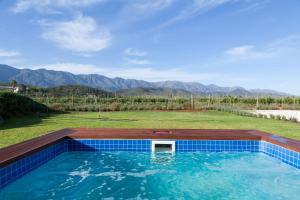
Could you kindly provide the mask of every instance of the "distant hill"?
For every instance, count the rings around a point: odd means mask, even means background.
[[[10,78],[15,76],[16,75],[20,73],[20,70],[6,65],[1,65],[0,63],[0,82],[5,83],[10,82],[11,79]]]
[[[77,85],[86,86],[112,92],[118,91],[124,94],[136,93],[137,94],[149,94],[149,95],[162,93],[163,94],[168,94],[172,89],[174,93],[187,94],[189,93],[201,95],[224,95],[247,96],[286,96],[287,94],[275,91],[270,92],[270,90],[247,90],[241,87],[222,87],[215,85],[206,85],[196,82],[165,81],[159,82],[149,82],[141,80],[117,78],[110,78],[102,75],[94,74],[86,74],[75,75],[69,72],[57,71],[42,69],[33,70],[29,69],[19,69],[6,65],[0,65],[0,82],[4,82],[6,83],[15,80],[19,83],[41,87],[53,87],[65,85]]]
[[[252,90],[248,90],[255,96],[290,96],[290,94],[285,93],[272,90],[264,89],[250,89]]]

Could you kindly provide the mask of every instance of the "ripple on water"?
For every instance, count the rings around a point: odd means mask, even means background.
[[[273,158],[257,153],[179,153],[172,156],[162,155],[153,156],[149,153],[143,153],[113,152],[109,153],[101,152],[68,152],[59,156],[8,186],[0,191],[0,199],[61,199],[66,196],[70,199],[97,199],[101,198],[116,199],[156,199],[160,198],[181,199],[237,199],[241,200],[264,199],[269,200],[286,199],[297,199],[300,195],[300,171],[285,164]]]

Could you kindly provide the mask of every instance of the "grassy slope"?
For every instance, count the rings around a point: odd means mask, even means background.
[[[101,127],[132,128],[191,128],[214,129],[257,129],[300,140],[300,124],[289,122],[245,117],[237,116],[232,114],[213,111],[207,112],[109,112],[98,114],[100,113],[77,113],[54,115],[42,118],[36,117],[27,117],[16,119],[12,119],[8,121],[0,127],[0,147],[2,147],[22,141],[57,130],[64,128],[87,127]]]

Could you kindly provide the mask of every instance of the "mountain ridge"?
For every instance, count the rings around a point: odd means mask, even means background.
[[[54,87],[64,85],[81,85],[96,88],[110,92],[123,91],[128,91],[140,88],[148,88],[147,92],[153,90],[153,92],[161,92],[165,91],[178,90],[179,93],[209,95],[224,95],[247,96],[290,96],[288,94],[271,90],[261,89],[247,90],[240,86],[232,87],[222,87],[214,84],[206,85],[196,82],[167,81],[151,82],[142,80],[130,79],[126,79],[118,77],[112,78],[97,74],[80,74],[76,75],[69,72],[61,71],[49,70],[41,68],[36,70],[28,69],[19,69],[6,65],[0,64],[0,82],[9,82],[13,80],[23,84],[41,87]],[[155,88],[158,91],[154,91]]]

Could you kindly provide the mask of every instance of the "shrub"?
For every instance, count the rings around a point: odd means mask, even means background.
[[[290,121],[294,122],[298,122],[298,119],[296,117],[292,117],[291,116]]]
[[[276,115],[270,114],[270,119],[276,119]]]
[[[88,111],[88,107],[86,106],[82,108],[82,111],[87,112]]]
[[[46,113],[50,111],[46,105],[39,103],[35,101],[30,98],[10,92],[1,92],[0,95],[0,116],[1,116],[5,119],[16,116],[26,115],[34,113]]]
[[[248,116],[251,117],[257,117],[257,115],[253,113],[249,113]]]
[[[78,112],[81,111],[80,106],[77,106],[73,109]]]
[[[120,109],[120,104],[116,102],[114,102],[110,104],[108,108],[109,108],[110,111],[119,111]]]
[[[288,118],[286,116],[282,116],[281,119],[281,120],[288,121]]]
[[[51,104],[50,107],[51,109],[59,111],[65,111],[65,105],[60,103],[54,103],[56,104]]]
[[[91,112],[97,112],[98,111],[98,107],[95,105],[91,105],[87,106],[88,111]]]
[[[264,116],[265,115],[261,114],[256,115],[260,118],[264,118]]]
[[[120,111],[127,111],[128,109],[128,108],[127,104],[121,104],[120,107]]]

